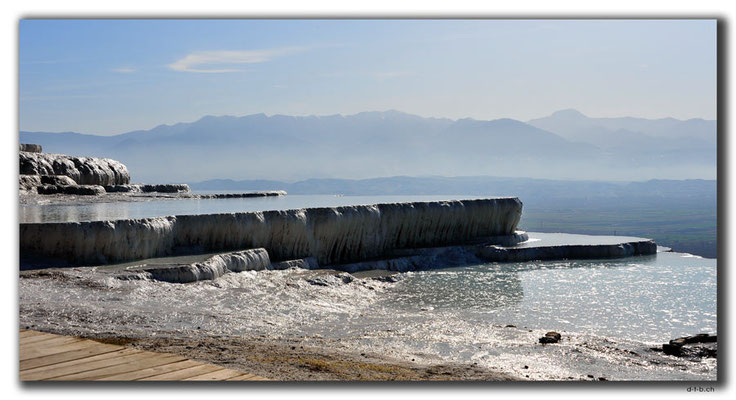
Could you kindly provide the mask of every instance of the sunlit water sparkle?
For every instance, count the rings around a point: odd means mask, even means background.
[[[125,267],[66,269],[54,277],[22,278],[19,283],[21,326],[67,334],[188,337],[209,336],[267,337],[273,340],[300,340],[306,345],[325,346],[351,353],[365,352],[404,361],[474,363],[532,379],[577,379],[591,375],[623,380],[714,380],[717,371],[715,358],[693,363],[648,350],[677,336],[716,332],[716,260],[666,252],[655,255],[610,260],[481,264],[398,274],[399,282],[382,282],[360,272],[349,284],[332,272],[297,270],[230,273],[213,281],[179,284],[140,280],[119,280],[114,277]],[[169,200],[61,206],[57,205],[21,206],[20,222],[69,221],[148,217],[162,215],[249,211],[389,202],[447,200],[458,196],[286,196],[281,198],[247,199]],[[570,241],[571,235],[530,233],[529,245]],[[536,340],[551,329],[563,333],[561,343],[542,346]],[[621,238],[576,237],[584,243]]]

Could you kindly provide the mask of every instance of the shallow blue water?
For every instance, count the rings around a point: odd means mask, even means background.
[[[162,216],[228,213],[294,209],[314,207],[327,207],[384,203],[471,199],[480,198],[476,196],[430,195],[361,196],[308,195],[285,195],[287,196],[252,198],[220,199],[154,199],[142,201],[86,203],[78,204],[38,204],[31,205],[21,204],[19,208],[19,219],[20,223],[37,222],[68,222],[145,218]]]
[[[478,323],[487,322],[562,331],[584,332],[609,337],[632,339],[644,342],[661,343],[676,337],[704,332],[716,334],[716,260],[695,257],[680,253],[663,252],[650,256],[642,256],[613,260],[574,260],[518,263],[495,263],[448,269],[407,273],[405,279],[399,283],[388,301],[407,311],[427,309],[460,313]],[[532,238],[538,234],[529,233]]]
[[[182,285],[143,280],[116,280],[102,269],[86,268],[67,270],[70,277],[21,279],[19,285],[20,325],[74,335],[110,333],[149,337],[169,335],[182,338],[224,336],[265,338],[350,352],[374,354],[404,361],[474,363],[531,379],[585,379],[586,375],[603,376],[610,380],[715,380],[718,362],[714,359],[698,361],[680,360],[649,349],[675,337],[716,330],[716,262],[679,253],[659,253],[655,256],[625,258],[616,260],[484,264],[419,272],[401,273],[399,282],[389,283],[358,277],[349,283],[324,271],[292,270],[231,273],[215,280]],[[562,342],[544,347],[537,339],[550,329],[562,333]],[[323,285],[309,283],[314,278],[322,279]]]
[[[333,346],[409,359],[442,360],[504,366],[503,370],[544,379],[560,379],[592,373],[618,379],[715,379],[715,359],[698,363],[671,360],[646,350],[649,346],[663,343],[675,337],[717,331],[717,261],[679,253],[662,252],[655,255],[606,260],[491,263],[402,274],[397,283],[381,284],[370,281],[346,284],[336,278],[334,286],[313,286],[304,279],[321,271],[269,271],[229,274],[213,282],[179,285],[142,281],[116,281],[89,268],[78,271],[85,279],[50,282],[39,279],[20,280],[21,323],[72,334],[104,331],[154,336],[158,330],[187,336],[192,334],[276,337],[326,341]],[[268,198],[159,200],[142,202],[20,206],[20,222],[96,220],[190,214],[236,212],[409,201],[426,201],[473,198],[468,196],[289,196]],[[584,244],[618,242],[624,238],[528,232],[531,240],[523,245]],[[539,347],[537,337],[550,329],[564,333],[564,345]],[[516,370],[528,364],[531,370]],[[95,285],[84,284],[95,279]]]

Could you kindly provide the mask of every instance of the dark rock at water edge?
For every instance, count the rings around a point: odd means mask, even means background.
[[[20,151],[23,152],[28,152],[41,153],[42,151],[42,146],[38,144],[20,144]]]
[[[704,333],[696,335],[678,338],[670,341],[670,344],[681,345],[696,343],[710,343],[717,342],[717,336]]]
[[[539,338],[539,343],[543,344],[547,344],[558,343],[561,339],[561,334],[557,332],[553,331],[551,331],[546,333],[543,337]]]
[[[127,184],[123,185],[105,185],[104,188],[106,192],[111,193],[189,193],[191,188],[186,184]]]
[[[37,187],[37,193],[45,195],[56,194],[79,195],[101,195],[105,193],[104,187],[97,185],[41,185]]]
[[[214,194],[204,194],[198,195],[199,198],[208,199],[218,199],[241,198],[271,197],[276,196],[282,196],[287,195],[285,191],[280,190],[278,191],[264,191],[244,193],[236,193]]]
[[[106,192],[111,193],[137,193],[141,192],[140,185],[105,185],[104,188]]]
[[[316,286],[337,286],[341,284],[347,284],[352,282],[356,279],[352,275],[344,273],[342,273],[332,276],[326,276],[304,279],[310,284]]]
[[[404,278],[402,277],[404,276],[393,275],[389,275],[387,276],[381,276],[371,278],[379,282],[392,283],[400,282],[399,281]]]
[[[145,193],[155,192],[162,193],[186,193],[190,192],[190,187],[186,184],[143,184],[145,185],[140,185],[141,191]]]
[[[679,357],[684,357],[696,359],[705,358],[717,358],[717,336],[703,333],[691,336],[682,337],[674,339],[662,345],[662,351],[666,354]]]

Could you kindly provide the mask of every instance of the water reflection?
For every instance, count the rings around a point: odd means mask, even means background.
[[[656,343],[680,336],[716,331],[716,260],[691,258],[679,253],[661,253],[657,255],[632,257],[614,260],[568,260],[564,261],[491,264],[482,264],[450,269],[408,273],[402,281],[398,282],[387,302],[407,312],[426,310],[460,312],[465,320],[502,325],[532,326],[552,330],[588,332],[605,336],[627,338]]]
[[[401,302],[402,307],[413,309],[425,309],[430,308],[439,310],[448,309],[471,309],[484,310],[508,307],[521,301],[524,293],[518,274],[512,271],[501,272],[493,274],[465,269],[459,270],[429,271],[409,273],[393,293],[395,297],[391,301]]]
[[[498,263],[471,265],[463,267],[407,273],[395,292],[392,301],[400,301],[406,308],[458,309],[487,311],[512,307],[521,303],[524,297],[524,286],[520,277],[523,273],[541,270],[593,268],[594,269],[619,268],[623,265],[631,265],[631,260],[644,264],[656,263],[656,255],[629,258],[626,262],[617,262],[613,260],[600,261],[580,260],[570,260],[551,262]]]
[[[110,220],[131,218],[131,208],[135,208],[135,203],[88,203],[90,204],[72,205],[20,205],[19,210],[19,218],[21,223],[36,222],[53,222]]]
[[[328,207],[384,203],[470,199],[475,199],[479,196],[447,195],[428,195],[362,196],[305,195],[289,195],[276,197],[220,199],[148,199],[144,201],[126,201],[98,203],[66,204],[25,204],[20,206],[20,223],[41,222],[70,222],[140,218],[147,218],[161,216],[207,214],[245,212],[294,209],[313,207]]]

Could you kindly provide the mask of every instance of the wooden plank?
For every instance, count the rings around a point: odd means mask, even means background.
[[[52,338],[65,337],[63,336],[58,335],[42,332],[38,332],[38,333],[30,335],[27,334],[23,336],[20,336],[20,340],[23,341],[30,341],[30,339],[48,338]]]
[[[44,332],[27,330],[21,330],[19,336],[20,338],[36,336],[45,334]]]
[[[31,345],[35,343],[50,341],[54,340],[55,341],[77,341],[81,339],[71,337],[67,337],[55,335],[47,334],[42,334],[44,335],[39,335],[25,338],[21,338],[19,341],[20,345]]]
[[[122,364],[138,358],[147,358],[146,356],[142,356],[143,352],[139,351],[135,351],[131,350],[110,353],[106,353],[104,358],[95,358],[94,360],[84,359],[75,360],[65,363],[61,363],[20,372],[24,377],[31,378],[35,380],[42,380],[54,378],[60,376],[103,368],[108,366]]]
[[[92,347],[87,341],[78,340],[74,342],[62,343],[58,345],[50,347],[36,346],[23,346],[20,350],[20,360],[25,360],[69,351]]]
[[[220,370],[196,376],[190,378],[182,379],[185,381],[220,381],[237,376],[243,373],[240,371],[229,369],[222,369]]]
[[[62,380],[66,381],[95,380],[109,376],[148,368],[185,360],[185,358],[176,355],[144,352],[136,359],[121,364],[104,367],[77,373],[64,375],[49,379],[57,381]]]
[[[67,362],[82,359],[113,352],[119,351],[125,348],[120,346],[110,345],[102,345],[87,348],[34,358],[20,361],[20,371]]]
[[[68,375],[79,374],[99,370],[99,369],[137,362],[154,357],[152,355],[146,352],[140,351],[122,356],[99,360],[87,363],[76,364],[72,366],[60,368],[55,368],[47,371],[47,375],[41,380],[58,380],[55,378],[64,377]],[[69,379],[60,379],[64,381]]]
[[[194,366],[200,365],[202,364],[191,360],[185,360],[181,361],[171,363],[153,367],[125,373],[113,375],[98,379],[101,381],[129,381],[138,380],[149,377],[166,373],[173,372],[188,368]]]
[[[226,381],[266,381],[270,379],[268,379],[258,376],[252,374],[244,373],[244,374],[230,378],[226,379]]]
[[[132,349],[121,350],[96,356],[50,365],[27,370],[21,372],[21,380],[42,380],[73,373],[82,372],[104,367],[128,362],[131,358],[144,353],[143,351]]]
[[[141,379],[141,381],[176,381],[216,371],[224,368],[210,364],[201,364],[199,365],[181,370],[149,377]]]
[[[22,381],[43,380],[94,380],[127,381],[134,380],[165,381],[188,380],[198,381],[247,380],[266,380],[265,378],[235,370],[224,368],[216,365],[197,362],[178,355],[143,351],[79,338],[61,336],[37,331],[20,330],[20,377]]]
[[[19,347],[24,350],[34,350],[46,348],[53,348],[62,345],[71,343],[80,342],[81,340],[76,338],[66,337],[57,337],[53,338],[41,338],[40,340],[30,343],[19,342]]]

